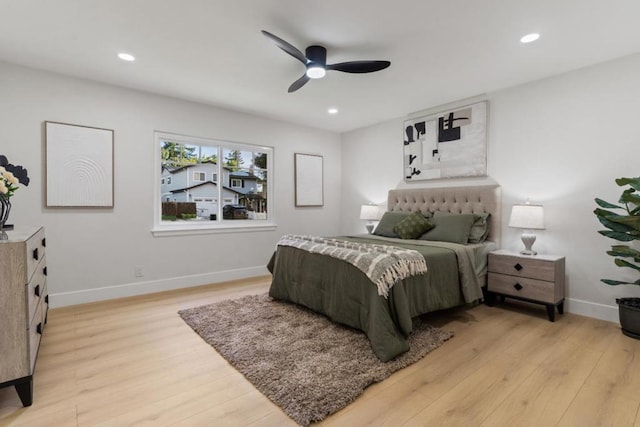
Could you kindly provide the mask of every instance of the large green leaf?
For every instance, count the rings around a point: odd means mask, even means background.
[[[636,193],[635,189],[628,189],[623,192],[620,198],[619,202],[624,203],[630,203],[636,205],[636,206],[640,204],[640,194]]]
[[[634,230],[626,225],[612,222],[604,218],[598,218],[601,223],[602,224],[606,227],[614,231],[623,233],[632,234],[633,234]]]
[[[630,241],[637,240],[637,237],[632,235],[621,232],[606,230],[600,230],[597,232],[607,237],[620,241]]]
[[[637,190],[640,191],[640,177],[628,178],[622,177],[624,178],[619,178],[615,180],[616,184],[620,186],[628,185]]]
[[[613,280],[607,279],[601,279],[602,282],[608,285],[616,286],[617,285],[628,285],[626,284],[633,285],[640,285],[640,280],[633,283],[622,281]]]
[[[635,230],[640,231],[640,216],[618,216],[614,217],[608,216],[605,218],[616,223],[625,225]]]
[[[625,217],[627,215],[622,215],[605,209],[597,208],[592,212],[596,215],[596,216],[605,218],[610,219],[621,217]]]
[[[624,233],[633,231],[633,228],[627,225],[612,221],[610,219],[611,215],[620,217],[619,216],[608,211],[601,209],[597,208],[594,212],[600,222],[606,227],[612,230],[619,232],[624,232]]]
[[[625,209],[621,206],[610,203],[598,198],[595,198],[595,201],[600,207],[610,209]]]
[[[640,266],[638,266],[627,261],[619,258],[616,258],[614,262],[619,267],[626,267],[634,269],[638,271],[640,271]]]
[[[602,224],[615,231],[624,232],[640,231],[640,216],[621,215],[604,209],[595,208],[594,213]]]
[[[626,245],[613,245],[611,251],[607,251],[607,254],[612,255],[610,256],[631,257],[636,258],[640,256],[640,251],[634,249]]]

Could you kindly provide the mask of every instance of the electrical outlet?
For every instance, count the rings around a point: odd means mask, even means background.
[[[143,267],[142,265],[136,265],[135,268],[135,277],[142,277],[144,276],[144,272]]]

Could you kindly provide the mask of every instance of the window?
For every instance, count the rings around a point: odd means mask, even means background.
[[[157,132],[155,134],[157,170],[163,177],[156,191],[153,234],[166,234],[179,232],[190,234],[205,232],[227,231],[235,229],[273,229],[275,225],[271,208],[274,200],[272,178],[273,148]],[[205,179],[211,175],[211,182]]]

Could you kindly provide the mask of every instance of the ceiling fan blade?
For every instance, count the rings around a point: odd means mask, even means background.
[[[302,77],[297,80],[289,87],[288,92],[289,93],[296,91],[306,84],[310,79],[305,73]]]
[[[367,73],[372,72],[379,71],[386,68],[390,66],[390,61],[380,61],[364,60],[362,61],[353,61],[345,62],[334,64],[328,64],[326,67],[327,70],[335,70],[350,73]]]
[[[262,34],[269,38],[277,44],[277,46],[287,53],[300,61],[306,65],[308,61],[304,54],[301,51],[282,39],[262,29]]]

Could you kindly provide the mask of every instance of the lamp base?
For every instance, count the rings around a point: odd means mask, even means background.
[[[523,233],[522,232],[521,239],[525,247],[525,249],[521,251],[520,250],[520,254],[532,256],[537,255],[536,251],[532,250],[532,246],[536,239],[536,235],[532,233]]]
[[[373,223],[369,223],[365,225],[366,228],[369,234],[372,234],[372,232],[374,228],[374,224]]]

